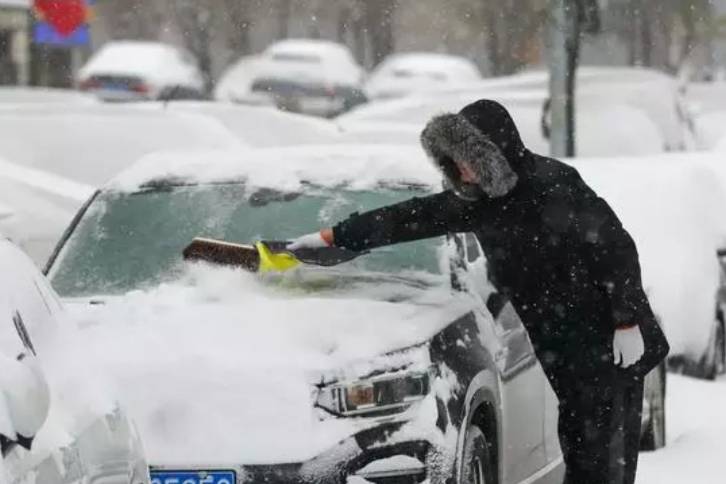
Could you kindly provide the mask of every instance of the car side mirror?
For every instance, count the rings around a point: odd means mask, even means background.
[[[0,434],[3,454],[7,453],[14,443],[29,449],[33,439],[47,418],[50,404],[50,393],[48,385],[43,373],[35,357],[23,354],[16,359],[0,353]]]

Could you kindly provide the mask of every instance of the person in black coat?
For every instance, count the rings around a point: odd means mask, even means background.
[[[294,240],[289,249],[337,246],[360,252],[391,244],[461,232],[474,232],[486,255],[489,277],[496,290],[510,300],[525,325],[538,358],[559,400],[559,437],[566,464],[566,484],[629,483],[634,482],[639,440],[643,377],[663,359],[669,350],[642,287],[638,255],[634,242],[608,204],[587,185],[573,167],[554,159],[537,155],[526,149],[511,117],[504,107],[488,99],[465,106],[458,114],[445,114],[433,118],[421,133],[422,146],[444,176],[448,190],[353,216],[333,227]]]

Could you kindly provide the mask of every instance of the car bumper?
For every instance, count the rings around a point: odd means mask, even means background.
[[[408,423],[392,422],[364,430],[340,442],[326,451],[308,461],[259,465],[216,466],[192,467],[201,471],[219,469],[233,469],[237,472],[237,484],[265,482],[269,484],[282,483],[324,483],[406,482],[442,482],[452,474],[455,453],[444,443],[450,439],[430,438],[439,432]],[[170,466],[152,466],[152,470],[185,470],[185,468]],[[154,484],[169,484],[162,482],[152,479]]]

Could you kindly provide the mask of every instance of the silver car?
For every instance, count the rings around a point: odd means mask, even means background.
[[[64,339],[63,304],[28,257],[8,240],[0,238],[0,369],[0,442],[2,449],[0,464],[0,483],[71,483],[148,484],[148,468],[136,430],[125,414],[117,405],[103,410],[96,402],[84,401],[84,377],[67,373],[63,367],[51,367],[58,364],[56,357],[66,351],[54,345]],[[83,348],[67,348],[67,354],[80,352]]]
[[[434,482],[535,483],[562,482],[563,467],[557,432],[557,401],[539,364],[522,323],[510,303],[499,304],[495,315],[486,305],[494,290],[487,284],[485,260],[477,240],[467,233],[380,249],[334,268],[301,267],[289,273],[257,277],[204,266],[188,266],[181,259],[181,252],[192,238],[200,235],[233,241],[284,240],[316,223],[329,223],[355,211],[372,209],[428,192],[438,182],[435,172],[427,179],[425,164],[401,158],[402,149],[335,147],[308,150],[261,150],[233,155],[234,164],[217,155],[161,159],[134,167],[97,193],[77,217],[47,267],[53,287],[77,307],[109,322],[97,341],[98,351],[137,354],[133,366],[119,356],[116,371],[146,445],[153,484],[261,482]]]

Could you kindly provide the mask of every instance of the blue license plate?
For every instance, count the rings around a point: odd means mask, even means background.
[[[195,470],[173,471],[151,470],[151,484],[236,484],[236,476],[234,471],[217,471]]]

